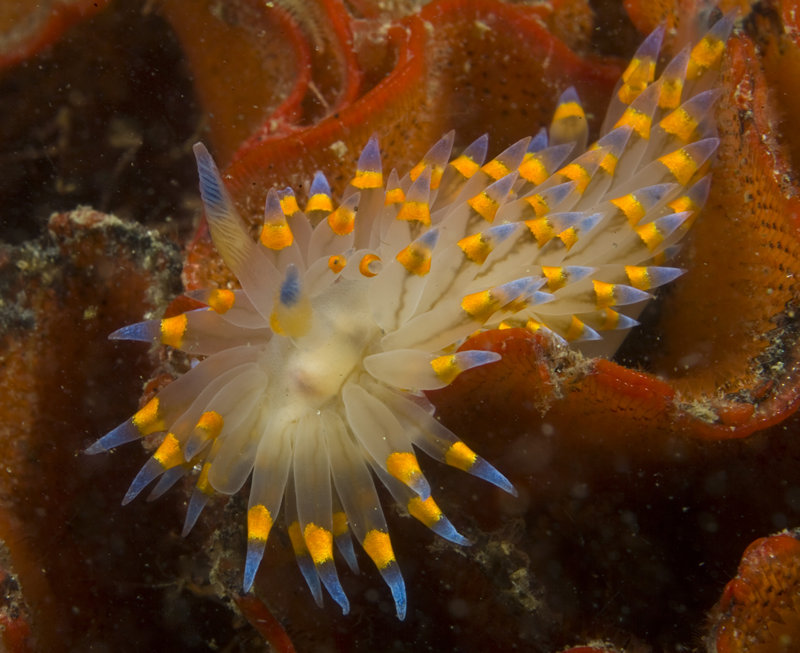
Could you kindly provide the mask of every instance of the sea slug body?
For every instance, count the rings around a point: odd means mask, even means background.
[[[482,137],[453,156],[454,133],[448,133],[402,178],[394,170],[384,179],[377,137],[371,138],[362,151],[354,178],[337,207],[324,175],[316,174],[303,211],[291,189],[269,191],[259,240],[251,238],[206,147],[195,145],[203,204],[214,244],[242,287],[189,293],[208,307],[120,328],[110,338],[163,343],[201,359],[134,415],[86,449],[92,455],[156,433],[164,433],[161,444],[134,479],[122,502],[129,502],[156,480],[152,495],[159,496],[187,473],[197,477],[183,529],[188,534],[211,495],[237,493],[251,476],[243,589],[251,588],[272,526],[282,508],[299,567],[318,604],[324,587],[345,613],[350,609],[334,564],[334,543],[350,568],[357,569],[352,533],[388,583],[400,620],[406,613],[405,589],[375,486],[375,476],[412,515],[448,541],[466,543],[436,503],[415,455],[416,449],[514,494],[511,482],[437,421],[424,391],[448,386],[461,372],[500,360],[498,353],[455,349],[475,331],[512,325],[548,332],[569,343],[599,342],[611,355],[655,288],[680,276],[682,270],[664,266],[702,207],[709,189],[708,164],[716,149],[713,82],[734,17],[726,15],[693,47],[681,52],[654,78],[663,30],[652,33],[636,53],[615,92],[599,140],[587,148],[586,118],[575,91],[563,93],[549,130],[519,141],[486,163],[487,137]]]

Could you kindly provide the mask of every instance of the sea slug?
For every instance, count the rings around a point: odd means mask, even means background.
[[[123,501],[128,503],[154,481],[157,497],[187,473],[197,478],[183,529],[187,534],[212,494],[236,494],[251,476],[244,589],[251,588],[271,529],[282,507],[301,572],[320,605],[323,585],[345,613],[350,609],[334,563],[333,543],[354,570],[353,534],[389,584],[399,619],[406,614],[405,588],[375,487],[375,476],[411,514],[441,536],[457,543],[467,543],[437,506],[416,458],[416,449],[514,494],[510,481],[436,420],[424,391],[444,387],[465,370],[499,361],[498,353],[456,349],[472,332],[512,325],[548,332],[569,343],[601,341],[610,356],[654,289],[678,277],[682,270],[664,265],[702,207],[709,189],[708,164],[716,149],[713,81],[734,16],[719,21],[694,47],[683,50],[654,78],[663,30],[652,33],[638,50],[615,92],[599,140],[586,149],[587,125],[580,101],[572,88],[563,93],[549,129],[514,144],[486,163],[486,136],[453,155],[454,133],[447,133],[407,174],[383,174],[378,139],[371,137],[361,153],[355,175],[337,207],[324,175],[316,174],[302,212],[291,189],[269,191],[259,240],[251,238],[207,149],[195,145],[205,215],[216,247],[242,287],[189,293],[208,307],[120,328],[110,338],[163,343],[198,357],[198,363],[130,418],[86,449],[92,455],[159,432],[164,440],[133,481]]]

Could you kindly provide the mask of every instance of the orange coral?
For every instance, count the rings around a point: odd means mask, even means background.
[[[716,653],[778,653],[796,650],[800,641],[800,542],[794,533],[786,533],[756,540],[744,552],[736,577],[726,585],[721,599],[712,615],[711,645]]]
[[[73,605],[92,606],[96,594],[110,601],[115,590],[108,585],[84,583],[82,579],[104,565],[101,559],[83,555],[90,523],[103,511],[97,495],[88,489],[85,475],[71,468],[70,460],[81,446],[85,432],[106,419],[105,406],[84,392],[102,379],[112,393],[137,393],[140,389],[117,373],[113,347],[104,337],[110,326],[153,302],[163,301],[159,293],[172,293],[176,249],[151,238],[143,229],[122,223],[118,219],[87,209],[53,216],[49,224],[53,246],[47,250],[28,246],[16,250],[4,249],[0,269],[7,300],[3,307],[2,367],[0,385],[3,398],[3,419],[0,425],[0,451],[5,465],[0,486],[0,529],[4,550],[4,570],[17,576],[21,597],[30,610],[32,629],[28,643],[37,650],[63,650],[63,642],[90,642],[104,626],[91,611],[72,613],[59,604],[58,596],[67,596]],[[9,650],[24,650],[8,639],[19,635],[7,627],[4,634]],[[131,360],[132,368],[142,370],[143,357]],[[63,337],[65,324],[76,325],[69,338]]]

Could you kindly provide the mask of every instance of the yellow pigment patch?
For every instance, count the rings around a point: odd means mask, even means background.
[[[493,296],[491,289],[465,295],[461,302],[462,309],[471,317],[480,323],[484,322],[501,307],[500,302]]]
[[[543,216],[551,210],[549,204],[540,193],[536,193],[536,194],[523,198],[532,208],[537,216]]]
[[[548,168],[537,154],[527,153],[519,167],[518,171],[521,177],[532,184],[537,185],[541,183],[550,176]]]
[[[575,227],[571,227],[558,234],[558,237],[562,242],[565,246],[567,250],[571,249],[578,240],[578,231]]]
[[[274,251],[279,251],[291,245],[294,241],[293,234],[286,220],[269,223],[265,223],[262,228],[260,236],[260,242],[266,247]]]
[[[468,258],[479,265],[483,264],[492,250],[492,243],[484,238],[483,234],[479,232],[461,239],[457,243]]]
[[[622,76],[623,84],[618,91],[618,97],[624,104],[631,104],[647,87],[654,77],[655,67],[655,62],[650,58],[642,59],[634,57],[626,69]]]
[[[212,439],[217,438],[224,425],[224,419],[217,411],[207,411],[202,414],[195,427],[196,430],[203,431],[208,439]]]
[[[599,309],[613,306],[616,302],[614,294],[616,284],[593,280],[593,286],[596,297],[596,307]]]
[[[652,286],[650,275],[646,266],[625,266],[625,271],[631,286],[644,291],[650,290]]]
[[[516,313],[523,310],[528,307],[530,303],[528,298],[523,296],[513,300],[503,308],[507,311],[512,313]]]
[[[477,459],[477,455],[465,444],[461,441],[457,441],[452,444],[445,454],[445,463],[463,471],[469,471],[475,463]]]
[[[401,188],[397,187],[398,188],[386,189],[385,194],[384,205],[399,204],[405,201],[405,193]]]
[[[630,226],[635,226],[643,218],[646,213],[645,209],[635,194],[631,193],[630,194],[610,200],[626,217]]]
[[[184,462],[184,457],[182,452],[180,443],[174,434],[170,432],[166,436],[164,440],[153,455],[153,458],[165,469],[169,469],[178,465]]]
[[[698,170],[698,165],[684,147],[673,152],[656,159],[666,167],[680,184],[686,186]]]
[[[564,337],[569,341],[573,341],[579,339],[584,334],[585,328],[585,324],[580,319],[573,315],[571,319],[570,324]]]
[[[396,478],[407,485],[412,485],[422,474],[420,467],[414,454],[409,452],[393,452],[387,457],[386,464],[387,471]]]
[[[616,311],[610,308],[605,308],[601,314],[600,329],[603,330],[613,330],[617,328],[619,323],[620,314]]]
[[[582,194],[585,190],[591,180],[592,176],[583,165],[576,163],[572,163],[561,169],[558,173],[567,179],[575,182],[576,190]]]
[[[249,508],[247,515],[247,526],[248,540],[255,540],[265,542],[269,535],[273,523],[273,519],[268,509],[262,504],[258,504]]]
[[[300,556],[308,554],[308,550],[299,525],[298,521],[294,521],[288,526],[287,531],[289,535],[293,550],[296,556]]]
[[[281,302],[279,295],[275,301],[273,311],[270,317],[270,326],[275,333],[292,337],[300,337],[306,334],[310,328],[312,321],[312,309],[310,301],[306,295],[302,295],[294,304],[288,306]]]
[[[349,234],[353,231],[355,224],[355,213],[350,209],[344,205],[339,207],[334,211],[330,213],[327,219],[328,226],[336,234],[342,236]]]
[[[336,537],[346,534],[348,531],[348,523],[346,515],[343,511],[338,511],[333,513],[332,518],[332,527],[333,535]]]
[[[688,142],[694,133],[698,124],[696,119],[692,116],[683,108],[678,108],[660,121],[659,125],[664,131],[677,137],[684,142]]]
[[[525,221],[525,224],[536,239],[540,248],[557,235],[551,223],[546,217],[539,218]]]
[[[666,79],[662,78],[659,94],[658,106],[662,109],[674,109],[680,106],[684,84],[683,80],[679,77],[671,79]]]
[[[300,211],[295,195],[292,193],[287,194],[279,200],[281,208],[285,216],[289,217]]]
[[[525,324],[525,328],[532,333],[536,333],[541,330],[542,330],[543,326],[541,323],[530,318]]]
[[[585,118],[585,113],[582,107],[578,102],[573,101],[569,101],[558,104],[552,119],[553,122],[574,118]]]
[[[209,462],[205,462],[202,467],[196,483],[196,487],[199,491],[208,496],[213,495],[214,491],[208,480],[208,476],[211,465]]]
[[[310,197],[306,206],[306,213],[316,211],[323,211],[327,213],[331,212],[333,209],[332,201],[330,196],[324,193],[316,193]]]
[[[580,103],[573,101],[567,101],[558,105],[556,109],[551,124],[550,131],[552,139],[562,142],[569,142],[574,141],[581,137],[586,128],[586,120],[585,113]]]
[[[274,310],[270,317],[270,328],[275,334],[282,335],[286,335],[282,327],[278,316]]]
[[[695,211],[699,208],[696,202],[688,195],[683,195],[668,203],[668,206],[676,213],[691,211]]]
[[[371,529],[366,535],[362,544],[363,548],[379,569],[383,570],[391,564],[395,562],[395,558],[388,533],[383,532],[376,529]]]
[[[208,304],[213,310],[219,314],[224,314],[233,307],[235,300],[235,295],[233,291],[225,289],[215,289],[210,292],[208,300]]]
[[[493,159],[485,164],[481,169],[486,174],[496,181],[510,173],[509,168],[503,163],[497,159]]]
[[[430,364],[438,378],[445,383],[449,385],[463,370],[458,364],[457,359],[455,355],[444,355],[436,358],[430,362]]]
[[[464,178],[468,179],[472,177],[480,168],[479,164],[471,158],[463,154],[451,161],[449,165],[459,172]]]
[[[618,162],[618,157],[614,153],[609,151],[604,155],[599,164],[599,167],[603,170],[609,175],[613,176]]]
[[[662,243],[664,239],[664,235],[659,230],[654,222],[651,222],[636,228],[635,230],[641,239],[651,252]]]
[[[429,167],[431,176],[430,183],[430,189],[435,190],[440,186],[444,170],[442,166],[423,161],[421,161],[409,172],[409,176],[412,182],[416,180],[422,173],[426,167]]]
[[[358,169],[351,183],[353,187],[364,190],[369,189],[381,188],[383,185],[383,177],[382,172],[376,171]]]
[[[381,261],[377,255],[371,254],[365,254],[362,258],[359,264],[359,272],[365,277],[372,277],[376,276],[377,272],[372,271],[370,267],[373,263]]]
[[[563,267],[542,266],[542,272],[547,280],[547,287],[550,292],[554,292],[566,285],[568,278],[568,274],[565,272]]]
[[[650,56],[643,58],[634,56],[622,75],[622,80],[628,84],[641,86],[644,88],[654,79],[655,67],[655,61]]]
[[[426,275],[430,270],[432,252],[430,248],[418,242],[413,242],[401,250],[396,256],[396,258],[408,272],[420,276]]]
[[[313,523],[306,524],[304,532],[305,541],[307,549],[312,559],[317,566],[333,559],[332,543],[333,539],[332,532]]]
[[[328,266],[331,271],[335,273],[339,273],[346,267],[347,261],[345,257],[339,255],[329,256],[328,262]]]
[[[181,348],[186,331],[188,322],[187,314],[184,313],[173,317],[162,320],[160,325],[161,333],[161,343],[176,348]]]
[[[430,188],[433,190],[438,189],[441,183],[444,171],[444,167],[437,165],[433,165],[431,169],[431,177]]]
[[[153,433],[166,430],[166,426],[160,413],[160,401],[157,396],[151,400],[141,409],[135,413],[131,420],[133,425],[139,432],[143,436]]]
[[[622,116],[614,126],[616,128],[626,126],[630,127],[643,139],[649,139],[650,131],[652,124],[652,120],[651,116],[639,110],[632,107],[628,107]]]
[[[428,227],[431,221],[429,204],[427,202],[413,201],[405,201],[402,206],[395,219],[413,222],[418,222]]]
[[[440,521],[443,516],[442,512],[432,497],[429,496],[425,501],[418,497],[414,497],[408,502],[407,507],[409,513],[428,527],[433,527],[436,523]]]
[[[471,208],[477,212],[484,220],[491,223],[494,219],[498,209],[499,209],[499,203],[488,195],[487,191],[483,191],[467,200],[467,202]]]
[[[639,87],[628,84],[622,84],[617,93],[618,97],[624,104],[629,105],[637,98],[646,87]]]
[[[705,35],[694,47],[691,52],[687,68],[687,78],[691,80],[695,79],[718,62],[724,50],[725,43],[712,35]]]
[[[413,182],[417,180],[427,166],[426,161],[422,160],[412,167],[409,173],[410,180]]]

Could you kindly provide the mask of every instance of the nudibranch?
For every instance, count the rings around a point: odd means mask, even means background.
[[[519,325],[571,344],[597,343],[611,356],[654,289],[677,278],[683,271],[665,265],[701,209],[709,189],[708,164],[716,149],[713,84],[734,16],[719,20],[701,40],[676,55],[655,78],[663,30],[656,30],[641,45],[617,86],[598,141],[587,147],[587,117],[574,90],[563,92],[549,129],[521,140],[486,162],[487,138],[483,136],[453,156],[454,133],[447,133],[408,173],[384,176],[378,140],[372,136],[359,156],[356,173],[337,205],[321,172],[314,177],[303,211],[292,189],[269,191],[259,237],[255,240],[238,212],[213,160],[202,143],[195,146],[204,211],[215,246],[242,286],[189,293],[205,307],[160,320],[150,320],[118,329],[110,338],[160,343],[182,350],[199,361],[130,418],[86,449],[92,455],[159,432],[164,438],[133,481],[122,503],[128,503],[156,480],[151,497],[158,497],[187,473],[196,478],[182,532],[189,533],[212,494],[236,494],[250,477],[244,591],[250,590],[281,505],[300,570],[319,605],[323,586],[345,613],[350,609],[334,564],[334,543],[349,567],[357,569],[352,533],[388,583],[400,620],[406,615],[405,587],[376,490],[375,476],[408,512],[439,535],[460,545],[467,542],[438,507],[416,457],[416,449],[514,494],[514,487],[501,473],[435,419],[425,391],[445,387],[464,371],[499,361],[497,352],[457,349],[473,332]]]

